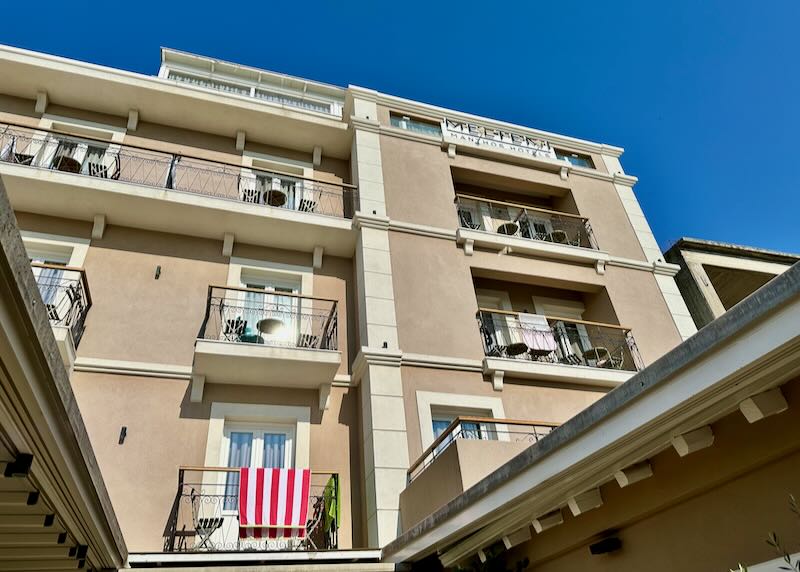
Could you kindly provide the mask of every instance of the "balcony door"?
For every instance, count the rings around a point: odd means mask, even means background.
[[[485,346],[487,354],[502,347],[521,340],[521,334],[518,330],[516,316],[506,314],[483,312],[481,323],[483,331]],[[510,298],[507,292],[483,289],[476,289],[477,307],[492,310],[512,311]]]
[[[242,341],[292,347],[297,345],[301,327],[300,320],[301,300],[297,298],[300,288],[299,283],[291,280],[275,278],[255,272],[242,272],[242,287],[248,289],[243,294],[243,307],[242,318],[246,324]],[[263,320],[268,320],[271,327],[259,330],[258,325]]]
[[[549,318],[556,317],[565,319],[554,327],[561,357],[568,360],[572,356],[582,358],[584,352],[593,346],[589,334],[585,325],[581,323],[570,322],[570,320],[582,321],[585,308],[582,302],[571,300],[561,300],[553,298],[534,297],[533,300],[537,313],[545,315]]]
[[[294,468],[294,428],[286,425],[231,423],[226,423],[223,432],[221,459],[221,466],[232,468],[246,467],[261,468]],[[239,472],[221,473],[218,486],[223,491],[221,499],[205,499],[203,504],[206,508],[204,516],[211,517],[221,513],[223,524],[212,536],[211,543],[223,549],[240,549],[242,541],[253,548],[263,547],[266,541],[258,541],[254,539],[238,540],[239,484]]]
[[[61,324],[66,321],[70,306],[66,291],[65,278],[65,271],[59,268],[68,266],[71,256],[71,250],[54,250],[41,249],[27,246],[27,252],[30,262],[49,266],[47,267],[33,266],[32,271],[46,309],[48,316],[52,324]]]

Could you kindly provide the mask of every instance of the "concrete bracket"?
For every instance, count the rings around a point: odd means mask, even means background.
[[[319,167],[321,163],[322,155],[322,146],[316,146],[313,148],[312,159],[312,163],[314,167]]]
[[[138,127],[139,115],[138,110],[134,109],[130,109],[128,115],[127,126],[127,130],[132,131],[136,131]]]
[[[560,508],[533,519],[532,524],[537,534],[541,533],[547,530],[563,523],[563,516]]]
[[[648,461],[644,461],[620,470],[614,473],[614,477],[621,488],[625,487],[650,477],[653,475],[652,467]]]
[[[568,500],[568,505],[573,516],[577,516],[595,508],[600,507],[603,503],[602,497],[599,488],[594,488],[579,494],[573,497]]]
[[[491,375],[492,377],[492,384],[495,391],[503,391],[504,375],[504,371],[500,370],[498,371],[493,371]]]
[[[193,374],[191,384],[190,401],[193,403],[198,403],[202,402],[204,388],[205,382],[205,376],[201,375]]]
[[[474,240],[472,239],[466,239],[463,245],[464,253],[468,256],[472,256],[474,252]]]
[[[45,91],[40,91],[36,93],[35,108],[35,112],[41,114],[45,113],[49,102],[48,93]]]
[[[322,246],[315,246],[313,252],[313,257],[312,262],[313,268],[318,269],[322,268],[324,249]]]
[[[788,409],[788,404],[781,392],[780,388],[775,388],[746,399],[740,403],[739,408],[749,423],[754,423],[766,417],[780,413]]]
[[[712,445],[714,441],[714,435],[710,426],[704,426],[695,430],[673,438],[672,443],[677,453],[682,457],[694,452],[708,447]]]
[[[106,216],[103,214],[96,214],[93,218],[93,226],[91,234],[92,239],[102,239],[103,237],[106,225]]]
[[[324,411],[329,409],[330,403],[331,384],[322,384],[319,388],[319,407],[320,411]]]
[[[570,167],[568,166],[562,166],[560,172],[560,178],[563,180],[567,180],[570,171]]]
[[[604,275],[606,270],[606,261],[604,260],[597,260],[595,266],[596,272],[600,275]]]
[[[225,233],[223,238],[222,255],[226,257],[231,257],[234,244],[235,237],[233,233]]]
[[[236,134],[235,145],[236,150],[243,151],[245,147],[246,137],[245,131],[241,130],[237,130]]]
[[[448,158],[453,159],[456,157],[456,145],[452,143],[449,143],[447,149]]]

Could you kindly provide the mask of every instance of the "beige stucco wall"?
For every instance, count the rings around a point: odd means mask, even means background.
[[[480,174],[487,174],[497,179],[507,179],[504,184],[518,187],[519,194],[544,192],[557,197],[568,195],[580,215],[588,218],[600,248],[612,255],[644,260],[644,255],[613,183],[572,173],[566,182],[560,178],[559,174],[507,163],[461,154],[451,160],[439,146],[383,135],[381,139],[384,182],[386,191],[388,216],[395,220],[456,230],[458,222],[453,201],[455,193],[451,169],[472,171],[476,181],[480,180]],[[574,210],[562,204],[567,211]]]
[[[573,387],[564,384],[526,381],[508,381],[501,392],[493,391],[491,382],[484,380],[482,373],[418,367],[403,366],[401,370],[403,385],[407,431],[409,444],[409,458],[413,463],[423,452],[418,411],[417,391],[434,392],[458,395],[470,395],[494,398],[502,400],[505,417],[511,419],[560,423],[564,422],[604,395],[604,391]]]
[[[108,224],[102,239],[92,239],[84,265],[93,303],[87,317],[85,333],[77,353],[84,357],[191,366],[195,341],[203,321],[209,285],[226,285],[228,278],[229,258],[222,256],[222,242],[115,226]],[[339,373],[347,373],[355,353],[353,303],[352,260],[326,256],[320,269],[314,269],[313,292],[315,296],[337,300],[339,315],[339,346],[343,356]],[[20,229],[81,238],[91,238],[91,224],[17,212]],[[236,243],[233,253],[234,257],[311,267],[311,254],[293,252]],[[159,279],[154,279],[157,266],[162,268]]]
[[[649,364],[679,343],[680,337],[653,275],[639,270],[608,266],[604,275],[598,275],[593,267],[519,256],[500,256],[496,253],[477,252],[472,256],[467,256],[451,241],[390,231],[390,244],[400,347],[407,352],[449,357],[482,359],[483,350],[476,319],[477,304],[473,282],[473,275],[514,283],[568,289],[587,294],[587,310],[594,308],[595,313],[587,313],[586,318],[613,322],[614,314],[619,324],[631,329],[645,364]],[[447,326],[447,336],[440,335],[443,323]],[[607,295],[612,307],[608,308],[603,298]]]
[[[340,473],[342,487],[342,527],[339,533],[340,547],[362,546],[363,542],[357,530],[354,536],[352,515],[360,515],[362,493],[359,480],[350,477],[359,473],[358,437],[360,433],[357,389],[332,388],[330,410],[320,412],[316,391],[207,384],[202,404],[189,402],[189,381],[95,373],[75,372],[72,381],[78,403],[128,547],[131,552],[161,551],[163,536],[177,488],[179,466],[184,465],[204,466],[211,403],[215,402],[305,406],[311,409],[310,462],[311,470]],[[123,445],[117,444],[121,426],[127,426],[127,436]]]
[[[649,459],[655,476],[622,490],[615,482],[602,486],[603,506],[576,518],[564,509],[565,523],[539,535],[507,555],[507,562],[513,563],[526,556],[531,560],[530,572],[592,569],[600,571],[700,571],[738,569],[738,563],[753,564],[773,559],[777,556],[764,540],[772,530],[785,540],[790,551],[797,552],[797,518],[789,509],[789,494],[800,494],[800,379],[782,387],[789,406],[788,411],[751,424],[737,411],[711,425],[715,436],[714,445],[681,459],[671,448]],[[605,530],[616,530],[623,548],[612,554],[591,557],[588,547]]]
[[[142,148],[141,151],[174,154],[231,164],[234,174],[237,166],[242,164],[242,151],[236,150],[234,131],[227,137],[152,123],[140,120],[135,131],[127,131],[121,143]],[[300,161],[309,165],[314,178],[334,183],[349,182],[350,174],[349,161],[323,156],[319,166],[312,166],[312,154],[259,143],[251,140],[246,142],[245,149],[248,153],[254,153],[291,161]],[[38,127],[41,116],[34,113],[34,101],[0,95],[0,122],[33,127]],[[109,126],[119,129],[126,130],[128,117],[119,117],[76,108],[62,106],[52,103],[47,107],[47,115],[51,115]],[[138,178],[142,178],[142,173],[137,173]]]

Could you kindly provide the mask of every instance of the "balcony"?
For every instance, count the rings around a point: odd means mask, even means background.
[[[485,353],[484,372],[492,377],[496,389],[501,389],[504,375],[516,378],[569,382],[612,387],[625,381],[643,366],[635,341],[629,329],[618,325],[482,308],[476,313]]]
[[[470,254],[475,246],[486,249],[506,253],[517,253],[596,265],[599,271],[609,259],[608,254],[599,250],[588,219],[577,215],[515,203],[488,199],[470,195],[458,194],[455,200],[459,222],[457,241],[464,246],[466,253]]]
[[[192,401],[200,401],[205,382],[311,389],[319,389],[321,407],[326,399],[333,379],[341,363],[341,353],[338,349],[338,301],[280,292],[210,285],[204,319],[195,346],[193,370]]]
[[[82,268],[76,268],[49,264],[31,263],[32,270],[63,361],[70,374],[75,361],[76,350],[83,335],[86,316],[92,303],[85,272]]]
[[[463,416],[455,419],[436,439],[411,466],[408,471],[409,483],[400,496],[400,507],[403,530],[407,530],[415,524],[426,517],[553,430],[558,424],[536,421],[529,421]]]
[[[311,471],[305,538],[265,538],[270,535],[264,530],[262,535],[256,530],[254,536],[264,536],[264,538],[240,538],[239,497],[239,469],[223,467],[180,467],[177,492],[169,516],[164,536],[164,553],[197,553],[234,552],[311,551],[330,551],[338,549],[337,529],[341,522],[335,522],[336,508],[340,506],[340,488],[339,475],[335,473]]]
[[[15,209],[91,221],[96,214],[104,214],[116,224],[218,239],[230,232],[238,241],[308,251],[324,245],[326,251],[338,255],[349,255],[356,244],[350,220],[358,207],[358,192],[353,186],[181,155],[165,153],[131,145],[122,145],[99,139],[3,124],[0,128],[0,170]]]

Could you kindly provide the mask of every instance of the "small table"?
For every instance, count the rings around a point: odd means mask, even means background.
[[[268,192],[267,203],[271,206],[277,207],[281,207],[285,205],[287,201],[287,195],[282,191],[277,190],[273,190]]]
[[[518,232],[519,228],[516,222],[508,222],[502,224],[498,226],[497,233],[505,235],[510,235],[508,236],[514,235]]]
[[[57,170],[65,172],[75,173],[79,173],[81,170],[81,163],[73,158],[64,156],[60,156],[55,159],[54,165]]]
[[[506,353],[510,356],[517,356],[525,353],[529,350],[526,344],[521,342],[517,342],[511,344],[506,347]]]

